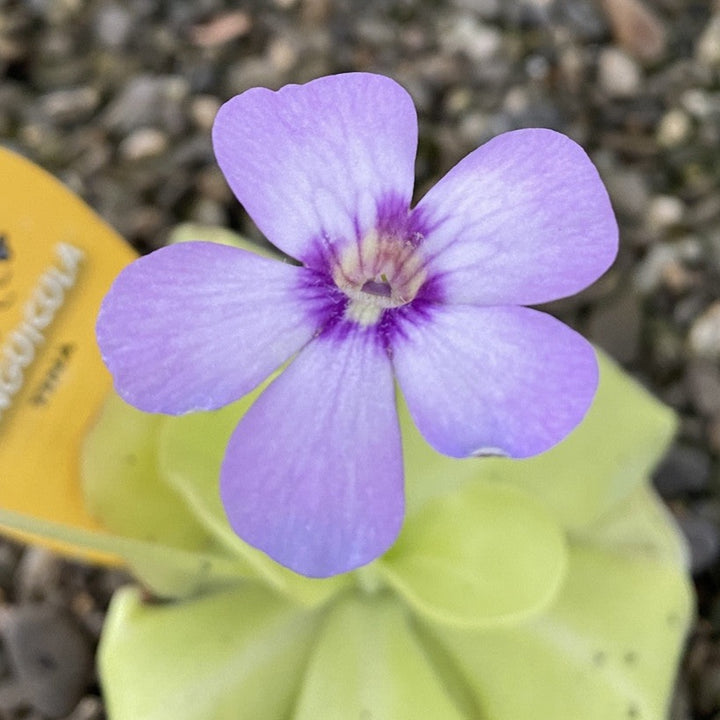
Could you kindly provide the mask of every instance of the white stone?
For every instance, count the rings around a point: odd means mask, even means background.
[[[446,21],[440,35],[442,44],[445,50],[450,53],[462,52],[470,59],[476,62],[487,60],[494,56],[499,50],[502,44],[502,35],[494,28],[481,23],[468,14],[462,14]]]
[[[714,360],[720,359],[720,301],[716,301],[707,308],[703,314],[699,316],[693,325],[688,336],[688,344],[691,352],[694,356]]]
[[[152,128],[142,128],[135,131],[121,142],[119,149],[121,155],[128,160],[132,161],[136,161],[160,155],[166,151],[168,146],[168,141],[166,135],[158,129]]]
[[[692,127],[692,121],[688,114],[680,108],[674,108],[666,113],[661,119],[656,130],[656,137],[657,141],[661,146],[669,148],[678,146],[684,143],[689,138]]]
[[[698,39],[696,47],[696,56],[699,61],[710,66],[720,65],[720,12],[712,17]]]
[[[632,96],[640,90],[642,81],[642,74],[639,64],[625,52],[615,47],[606,47],[600,54],[598,61],[598,77],[600,85],[608,95],[619,98]]]
[[[646,217],[646,221],[649,228],[655,231],[661,231],[678,224],[682,220],[685,208],[683,202],[677,197],[666,195],[659,195],[652,198],[649,202]]]

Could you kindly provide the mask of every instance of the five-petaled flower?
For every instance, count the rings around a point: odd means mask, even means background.
[[[582,420],[596,390],[597,368],[593,349],[581,336],[547,314],[525,307],[570,295],[586,287],[607,269],[617,252],[617,227],[606,191],[585,152],[566,136],[540,128],[501,134],[467,156],[411,209],[417,130],[416,114],[410,96],[394,80],[371,74],[351,72],[273,91],[257,87],[231,99],[220,109],[212,133],[217,160],[235,194],[267,239],[300,264],[268,259],[237,248],[202,242],[172,245],[139,259],[120,274],[101,307],[97,329],[100,348],[122,398],[142,410],[174,414],[218,408],[242,397],[289,360],[287,367],[260,395],[231,437],[221,471],[220,492],[230,524],[243,539],[299,573],[322,578],[371,562],[395,541],[404,515],[402,452],[394,396],[396,379],[416,423],[428,442],[442,453],[457,457],[502,453],[518,459],[540,453],[560,441]]]

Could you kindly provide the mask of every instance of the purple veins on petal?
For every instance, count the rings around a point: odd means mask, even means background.
[[[506,133],[492,139],[465,157],[423,197],[415,210],[429,227],[423,248],[433,271],[442,276],[447,302],[486,305],[506,304],[523,305],[543,303],[576,293],[598,278],[612,263],[617,252],[618,230],[608,196],[596,169],[582,148],[570,139],[554,131],[542,129],[526,129]]]
[[[489,454],[505,454],[518,459],[543,452],[564,438],[581,420],[589,407],[597,385],[598,371],[594,352],[590,344],[574,331],[547,314],[523,307],[438,306],[424,323],[405,322],[395,337],[392,356],[395,372],[412,417],[426,440],[440,452],[455,457]]]
[[[308,286],[308,270],[264,258],[243,250],[213,243],[191,242],[169,246],[133,262],[121,272],[101,305],[96,331],[102,355],[113,376],[118,393],[131,404],[145,411],[176,414],[222,407],[252,390],[312,338],[317,329],[318,315],[314,289]]]
[[[373,560],[391,546],[400,529],[404,510],[401,447],[390,361],[375,335],[356,327],[342,337],[330,332],[312,341],[262,394],[241,421],[229,443],[221,474],[221,496],[231,524],[241,537],[287,567],[309,576],[324,577],[348,571]]]

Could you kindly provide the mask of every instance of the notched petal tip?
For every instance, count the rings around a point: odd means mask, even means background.
[[[256,87],[228,100],[218,111],[212,130],[213,145],[217,161],[235,195],[269,241],[295,259],[308,263],[319,237],[350,240],[370,232],[377,219],[377,205],[388,195],[399,196],[409,207],[414,181],[414,165],[417,142],[417,117],[411,97],[399,84],[387,77],[365,73],[350,73],[319,78],[302,85],[288,85],[276,91]]]

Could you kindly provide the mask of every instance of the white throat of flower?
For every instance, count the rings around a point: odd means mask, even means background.
[[[346,319],[353,321],[362,326],[371,326],[378,322],[384,310],[401,306],[413,300],[426,278],[425,266],[416,242],[398,235],[385,235],[373,230],[357,243],[351,243],[340,252],[332,269],[333,280],[349,299],[345,314]]]

